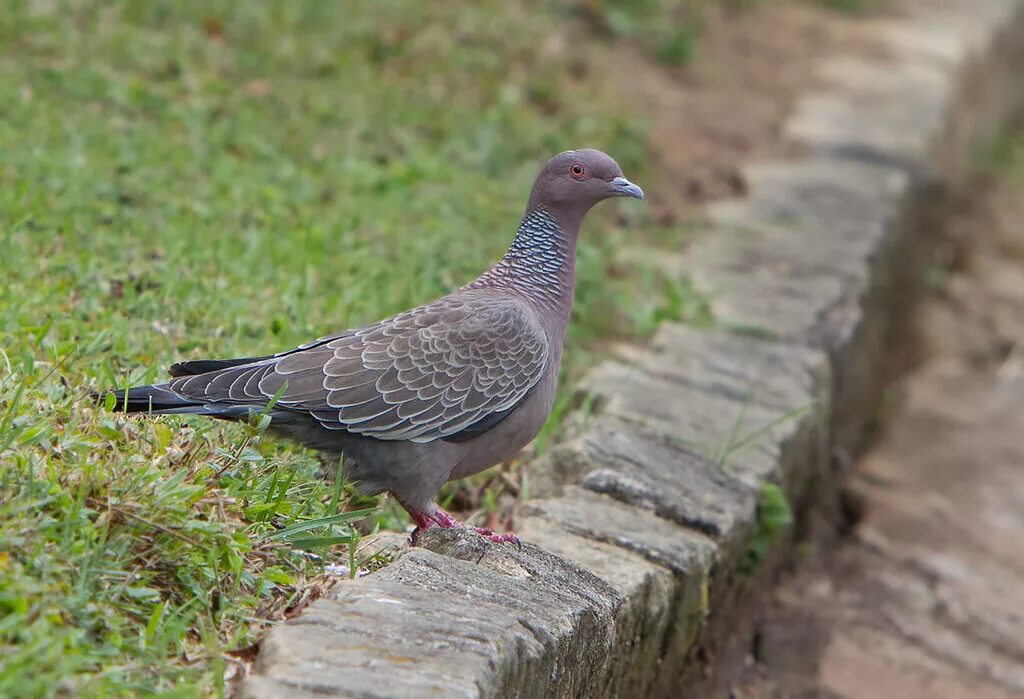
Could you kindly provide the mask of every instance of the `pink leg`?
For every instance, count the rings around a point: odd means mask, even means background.
[[[420,534],[427,529],[436,526],[443,528],[450,528],[464,526],[442,508],[434,506],[433,511],[415,511],[407,507],[405,508],[417,526],[411,535],[412,543],[416,544]],[[500,543],[509,542],[521,545],[519,538],[513,533],[497,534],[488,528],[480,527],[470,527],[473,531],[493,542]]]

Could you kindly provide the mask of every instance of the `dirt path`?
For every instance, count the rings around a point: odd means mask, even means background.
[[[872,33],[872,20],[899,12],[905,0],[889,0],[885,7],[863,12],[841,12],[804,0],[775,0],[764,3],[743,3],[742,12],[726,3],[701,3],[701,29],[697,61],[674,67],[661,63],[629,41],[594,44],[586,62],[593,73],[603,76],[647,123],[651,147],[648,164],[657,174],[648,200],[656,221],[669,227],[694,214],[700,205],[718,199],[742,195],[746,189],[742,164],[793,154],[793,145],[786,140],[781,126],[795,99],[816,83],[820,64],[827,56],[881,54],[877,33]]]
[[[895,406],[878,443],[864,456],[850,482],[861,516],[851,535],[828,551],[818,551],[797,574],[781,585],[757,637],[743,680],[732,694],[743,699],[767,697],[966,698],[1024,696],[1024,186],[1005,183],[986,185],[969,212],[954,219],[953,249],[958,268],[925,303],[919,315],[925,360],[895,388]]]

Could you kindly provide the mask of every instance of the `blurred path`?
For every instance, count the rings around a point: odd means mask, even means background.
[[[967,698],[1024,697],[1024,187],[989,186],[970,211],[954,220],[952,248],[959,267],[919,312],[926,360],[895,388],[894,413],[885,418],[885,433],[857,466],[851,488],[861,516],[851,536],[839,543],[834,551],[820,552],[792,578],[781,585],[756,642],[744,681],[733,690],[736,697]]]

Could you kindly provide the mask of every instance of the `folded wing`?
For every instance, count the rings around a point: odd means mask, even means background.
[[[548,363],[548,339],[530,309],[517,300],[487,294],[462,292],[313,346],[256,363],[173,380],[168,387],[183,397],[206,402],[262,405],[284,388],[275,407],[280,410],[309,413],[326,428],[387,440],[428,441],[448,437],[516,406],[540,380]]]

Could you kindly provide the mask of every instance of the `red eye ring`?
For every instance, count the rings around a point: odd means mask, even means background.
[[[574,163],[570,169],[570,173],[573,178],[578,179],[582,179],[585,174],[585,169],[583,165],[579,163]]]

